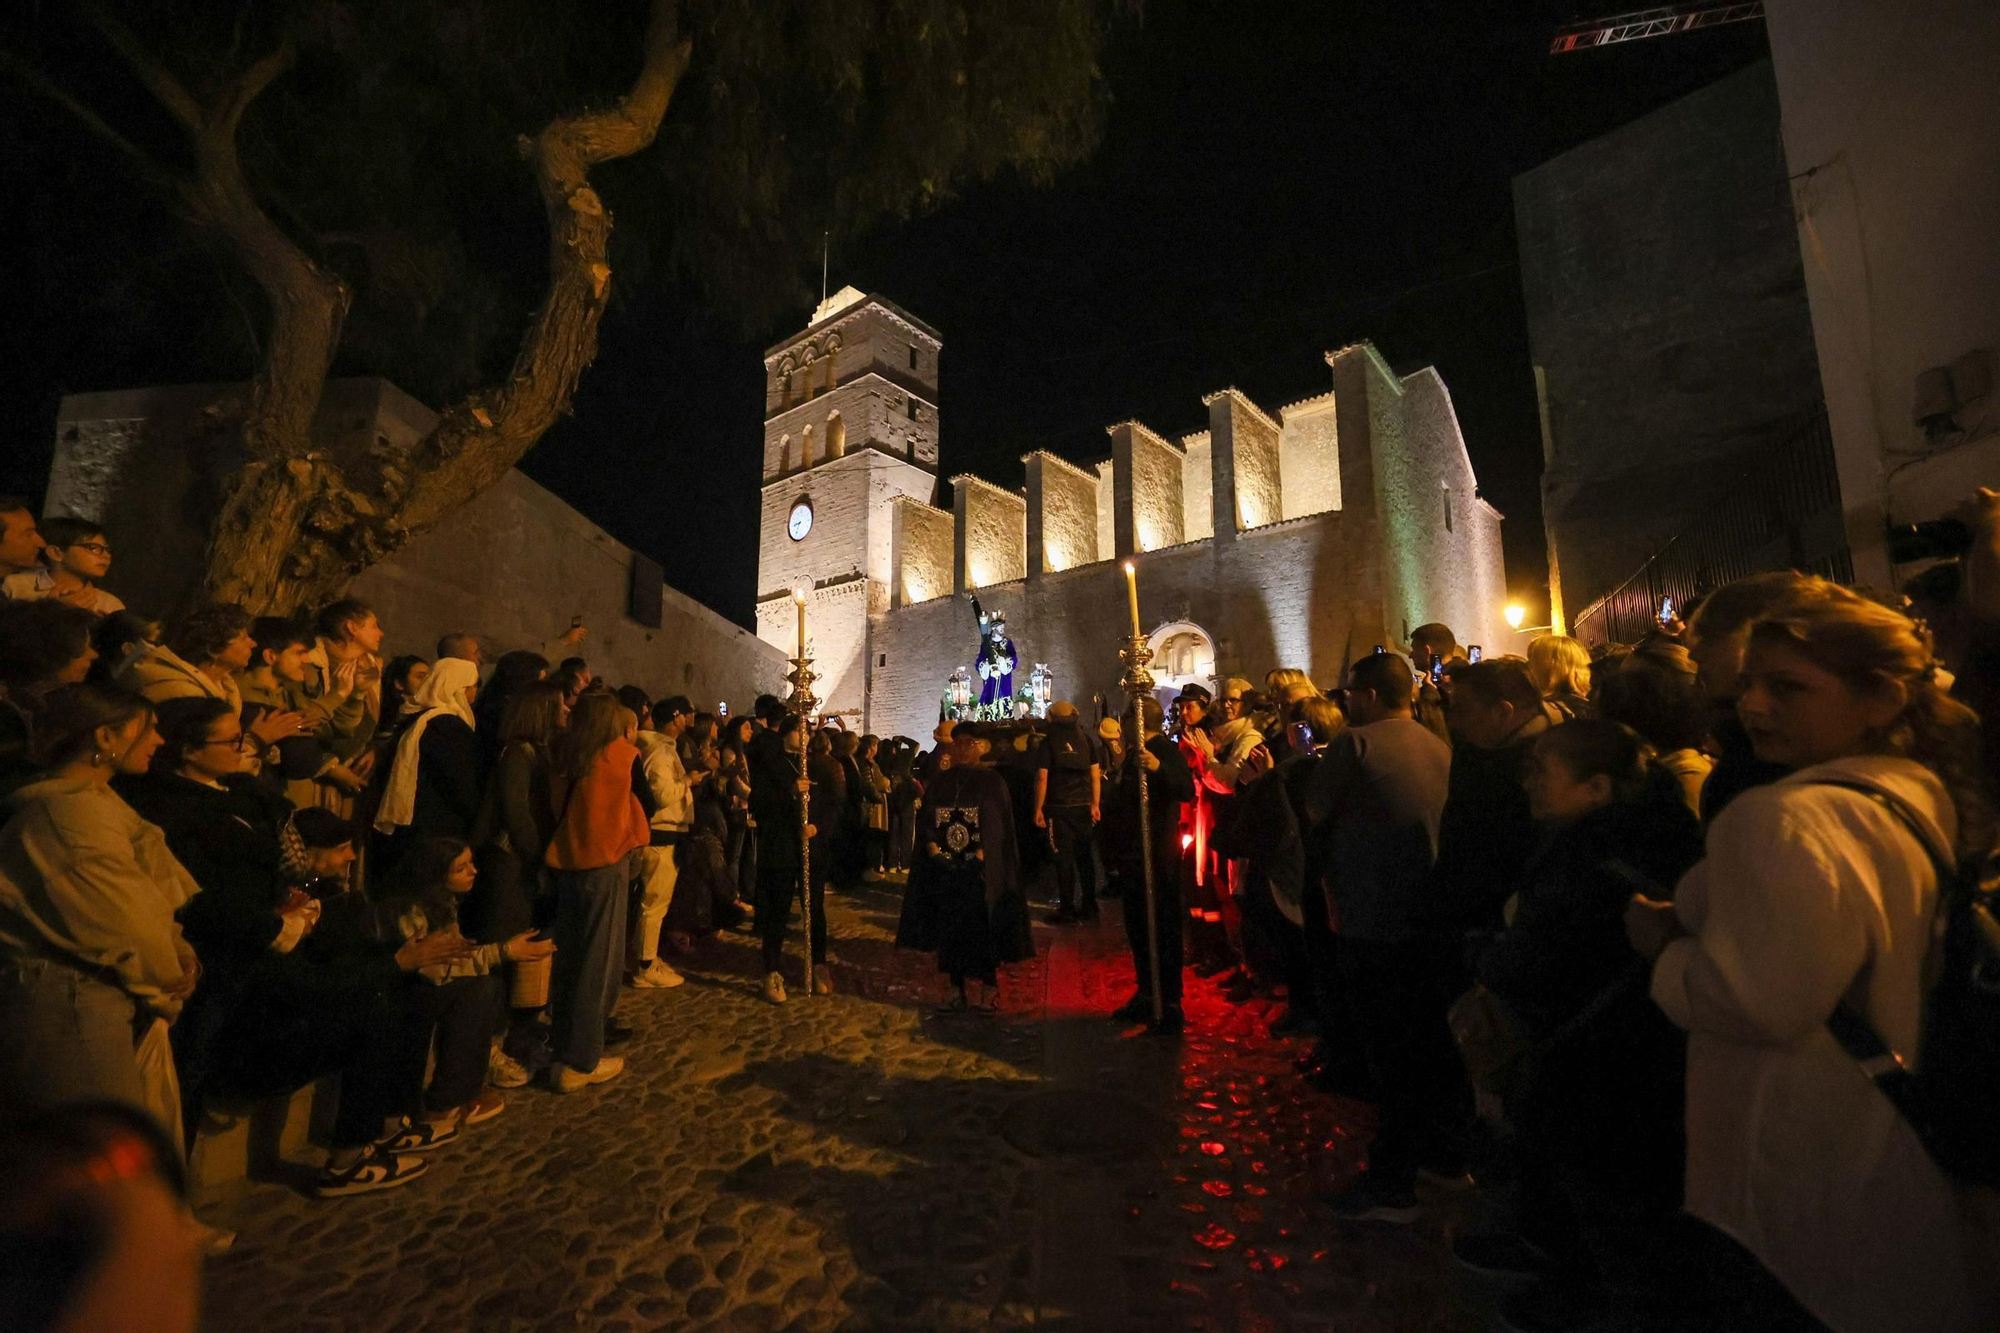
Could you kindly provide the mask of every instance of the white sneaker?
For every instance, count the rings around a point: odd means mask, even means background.
[[[788,1000],[783,975],[778,972],[769,972],[766,977],[763,988],[763,997],[774,1004],[783,1004]]]
[[[559,1062],[552,1066],[550,1074],[551,1085],[556,1092],[566,1094],[578,1092],[590,1086],[611,1080],[623,1072],[625,1065],[622,1057],[606,1055],[601,1057],[593,1070],[586,1072],[577,1070],[566,1064]]]
[[[526,1067],[495,1045],[490,1052],[486,1082],[493,1087],[505,1089],[526,1086],[532,1079]]]
[[[673,988],[685,983],[685,977],[656,957],[644,968],[635,973],[628,983],[635,988]]]

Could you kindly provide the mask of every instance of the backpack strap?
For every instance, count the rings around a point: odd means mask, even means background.
[[[1842,1000],[1825,1022],[1827,1028],[1836,1041],[1903,1116],[1914,1125],[1922,1123],[1916,1078],[1901,1058],[1865,1020]],[[1954,862],[1933,844],[1928,830],[1907,803],[1876,786],[1858,780],[1826,778],[1799,784],[1840,788],[1859,793],[1883,808],[1913,837],[1930,862],[1938,881],[1940,898],[1938,910],[1945,910],[1943,898],[1958,878]]]

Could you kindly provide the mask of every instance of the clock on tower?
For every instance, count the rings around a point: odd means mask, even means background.
[[[813,519],[813,511],[809,499],[801,498],[791,508],[787,525],[788,536],[795,542],[803,540],[811,530]]]

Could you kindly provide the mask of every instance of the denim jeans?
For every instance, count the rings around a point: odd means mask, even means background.
[[[155,1116],[173,1144],[182,1143],[180,1093],[162,1022],[123,990],[60,961],[41,958],[0,960],[0,1118],[19,1116],[79,1102],[115,1100]]]
[[[614,865],[581,871],[553,870],[557,899],[554,933],[557,948],[552,966],[551,999],[555,1058],[583,1073],[594,1070],[603,1052],[605,1022],[615,1006],[624,960],[629,887],[634,859],[628,856]]]

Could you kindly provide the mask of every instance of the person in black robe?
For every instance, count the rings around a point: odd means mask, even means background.
[[[991,746],[977,724],[959,723],[951,736],[952,762],[927,789],[919,816],[917,851],[897,933],[897,946],[936,952],[939,970],[949,976],[955,992],[949,1008],[962,1011],[974,1005],[967,986],[976,980],[988,987],[983,1008],[997,1007],[998,967],[1034,956],[1029,923],[1021,887],[1012,800],[1004,777],[981,762]]]

